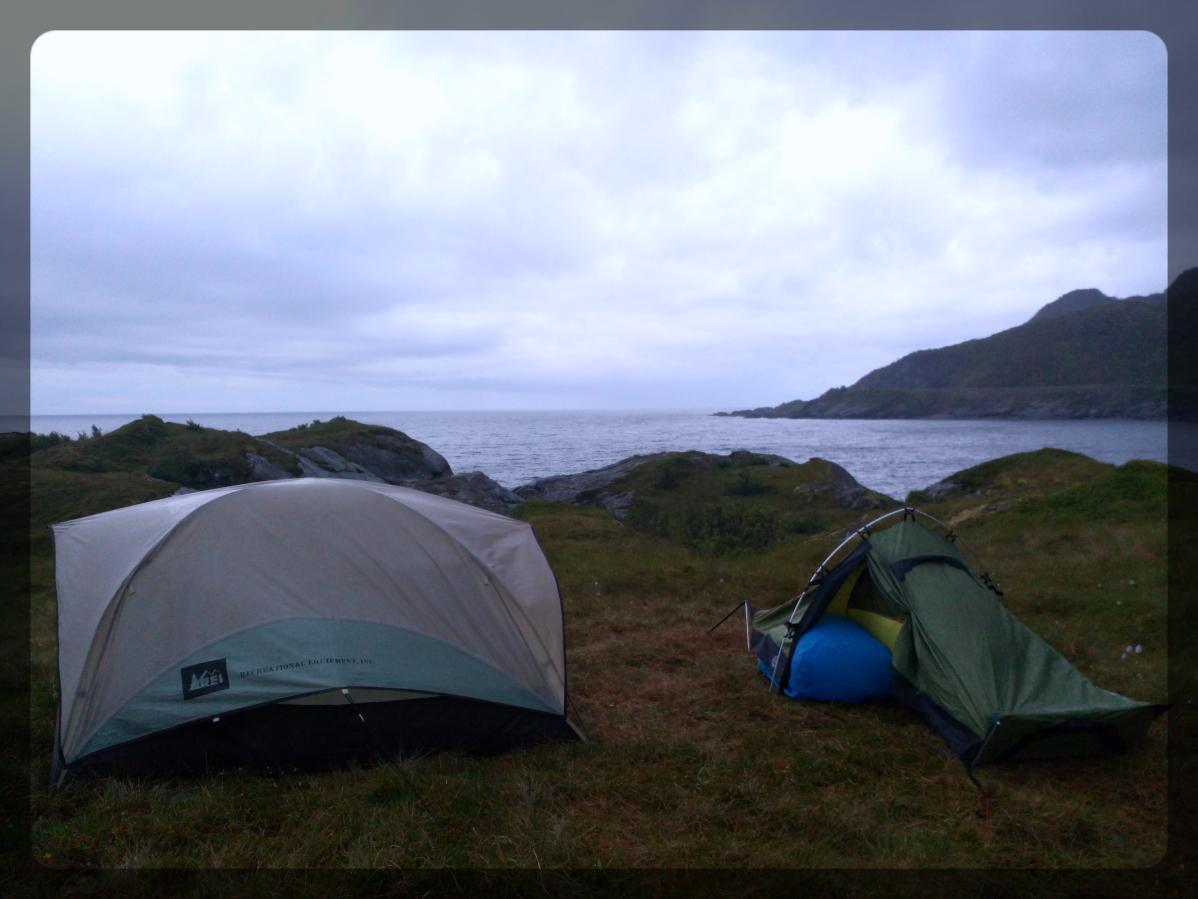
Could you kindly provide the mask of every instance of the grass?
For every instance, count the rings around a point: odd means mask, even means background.
[[[1013,764],[981,769],[980,778],[994,791],[989,818],[980,816],[977,794],[933,730],[897,704],[803,704],[767,695],[735,621],[709,635],[706,630],[740,599],[771,606],[794,594],[831,545],[831,532],[783,534],[762,547],[719,554],[693,547],[672,524],[705,502],[768,513],[819,515],[833,532],[878,510],[850,510],[794,490],[829,470],[817,461],[785,467],[746,466],[748,479],[767,488],[747,495],[726,490],[742,476],[735,465],[702,467],[684,461],[635,470],[622,487],[659,506],[671,524],[659,534],[618,521],[602,509],[529,501],[518,511],[534,528],[558,576],[565,601],[570,687],[592,743],[535,747],[487,759],[450,753],[300,776],[237,771],[196,779],[76,781],[57,791],[47,786],[54,703],[54,594],[48,541],[34,542],[32,613],[33,848],[36,861],[51,867],[295,867],[596,869],[666,867],[1132,867],[1154,865],[1165,852],[1166,770],[1163,721],[1154,724],[1144,748],[1109,758]],[[986,469],[1011,505],[980,512],[992,497],[947,500],[928,511],[950,517],[973,511],[960,528],[961,540],[987,560],[1013,611],[1100,685],[1145,700],[1166,696],[1164,466],[1136,462],[1116,467],[1033,453],[1031,458]],[[34,521],[141,500],[164,488],[140,476],[35,471]],[[1141,643],[1144,652],[1120,658],[1128,643]]]

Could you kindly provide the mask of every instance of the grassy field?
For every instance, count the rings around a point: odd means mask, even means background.
[[[46,522],[171,493],[176,485],[128,472],[87,473],[34,465],[32,616],[33,853],[48,867],[422,868],[859,867],[1138,867],[1156,864],[1166,851],[1166,718],[1154,723],[1144,748],[1116,757],[993,766],[979,771],[992,796],[988,809],[937,735],[913,713],[891,702],[848,705],[795,702],[767,694],[736,619],[709,636],[707,629],[746,596],[762,608],[794,595],[846,525],[879,514],[877,509],[846,509],[797,493],[788,478],[807,478],[803,466],[710,469],[685,490],[686,477],[645,470],[639,487],[656,512],[624,524],[604,510],[530,501],[518,511],[535,529],[561,583],[566,610],[569,686],[591,743],[530,748],[494,758],[443,754],[313,774],[225,773],[200,779],[78,781],[53,790],[47,785],[54,709],[55,613],[52,564]],[[963,474],[968,494],[920,506],[958,523],[962,542],[985,560],[1013,611],[1100,686],[1146,700],[1166,700],[1166,467],[1151,462],[1110,467],[1071,453],[1047,452],[1016,457]],[[697,540],[688,528],[701,493],[718,505],[774,515],[768,534],[717,525],[723,541]],[[1195,498],[1195,477],[1173,473],[1182,488]]]

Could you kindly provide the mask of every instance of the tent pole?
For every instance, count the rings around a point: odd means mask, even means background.
[[[912,506],[903,506],[880,515],[855,529],[839,543],[817,567],[804,588],[799,594],[786,621],[787,626],[791,627],[796,623],[798,614],[803,601],[819,577],[826,569],[831,560],[855,539],[864,539],[876,525],[896,516],[914,519],[918,515],[930,520],[951,533],[952,529],[948,524],[929,514]],[[778,666],[782,655],[781,646],[775,662],[767,692],[776,692]],[[971,551],[966,550],[980,563],[981,560]]]
[[[788,625],[795,623],[795,616],[803,600],[821,573],[825,571],[828,564],[841,550],[855,539],[864,538],[875,525],[895,515],[907,513],[907,508],[890,511],[862,525],[854,530],[836,546],[818,566],[810,577],[806,586],[796,599],[795,605],[787,621]]]
[[[904,508],[885,513],[857,528],[851,533],[819,564],[798,596],[786,622],[789,631],[797,622],[796,617],[803,601],[822,574],[826,572],[828,563],[846,546],[856,539],[866,537],[873,526],[897,514],[905,514]],[[768,693],[778,692],[777,674],[784,647],[780,646],[771,675]]]

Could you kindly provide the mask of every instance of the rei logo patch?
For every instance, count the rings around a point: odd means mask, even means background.
[[[229,683],[227,668],[227,659],[222,658],[181,668],[183,699],[187,700],[221,690],[228,689]]]

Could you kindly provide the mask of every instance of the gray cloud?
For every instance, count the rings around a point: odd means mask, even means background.
[[[1165,49],[1142,33],[701,33],[115,34],[50,33],[32,53],[32,367],[34,412],[374,408],[749,406],[815,395],[911,350],[978,336],[1018,323],[1061,292],[1088,285],[1121,295],[1159,291],[1165,283]]]

